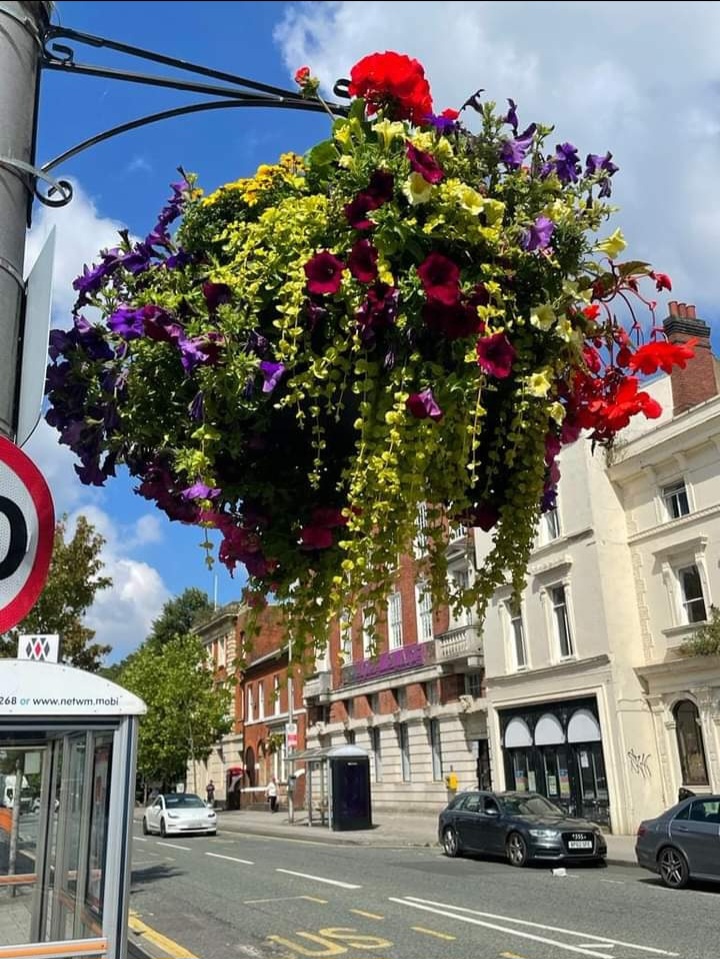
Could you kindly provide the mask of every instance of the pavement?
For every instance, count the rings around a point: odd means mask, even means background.
[[[218,811],[218,829],[220,833],[233,832],[262,836],[300,838],[337,845],[371,846],[391,848],[404,847],[429,847],[438,845],[437,832],[437,815],[417,813],[398,814],[379,812],[373,813],[373,829],[337,832],[320,825],[309,825],[306,812],[299,809],[294,818],[294,823],[289,823],[287,809],[281,809],[274,815],[264,808],[251,808],[234,811]],[[636,836],[606,834],[608,853],[607,861],[609,865],[637,866],[634,848]],[[138,808],[135,813],[135,821],[141,821],[143,810]]]

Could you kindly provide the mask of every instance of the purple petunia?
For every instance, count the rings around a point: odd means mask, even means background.
[[[544,249],[549,245],[552,236],[555,229],[555,224],[549,218],[542,216],[537,218],[535,222],[524,234],[521,240],[521,247],[528,252]]]
[[[549,158],[541,170],[541,176],[545,177],[554,171],[563,184],[574,183],[578,181],[581,170],[577,148],[572,143],[557,144],[555,155]]]
[[[521,165],[526,155],[532,144],[537,127],[533,122],[527,129],[513,139],[506,140],[502,145],[500,157],[501,161],[510,169],[518,169]]]
[[[264,379],[262,390],[263,393],[271,393],[276,387],[287,370],[285,366],[282,362],[262,361],[259,366],[260,371]]]
[[[191,486],[185,489],[180,493],[184,500],[210,499],[217,498],[220,494],[221,490],[217,488],[213,488],[198,480]]]
[[[516,137],[518,128],[517,104],[513,99],[508,98],[509,109],[503,120],[503,122],[509,125],[513,128],[513,133]]]
[[[108,317],[107,325],[111,332],[122,337],[126,340],[136,339],[143,336],[145,332],[143,309],[132,309],[126,306],[120,306]]]

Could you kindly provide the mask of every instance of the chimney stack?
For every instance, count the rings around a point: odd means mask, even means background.
[[[693,338],[698,340],[694,347],[695,355],[687,364],[685,369],[673,368],[671,375],[671,384],[675,416],[710,399],[718,394],[715,363],[710,343],[710,327],[702,320],[697,318],[695,305],[669,301],[669,316],[664,320],[663,327],[669,341],[675,344],[682,344]]]

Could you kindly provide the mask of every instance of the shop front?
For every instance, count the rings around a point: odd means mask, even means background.
[[[498,711],[507,789],[539,792],[565,810],[569,815],[581,816],[604,825],[611,825],[610,804],[596,698],[528,705]]]

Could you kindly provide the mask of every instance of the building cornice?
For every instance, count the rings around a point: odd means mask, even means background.
[[[599,669],[610,665],[610,657],[606,652],[597,656],[578,659],[572,659],[542,667],[495,676],[485,675],[485,685],[488,691],[495,687],[502,688],[511,685],[520,683],[530,685],[537,680],[559,675],[573,675]]]

